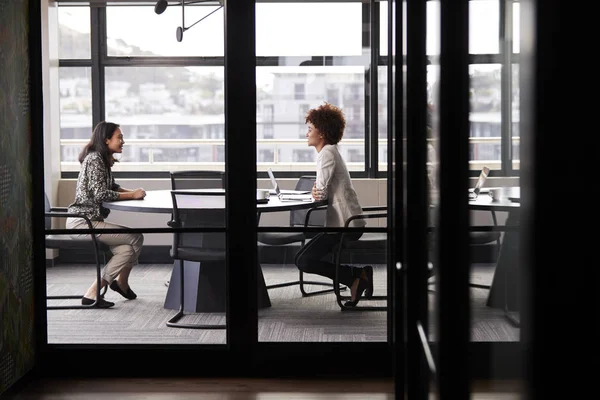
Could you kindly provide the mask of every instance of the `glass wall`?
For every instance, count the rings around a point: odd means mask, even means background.
[[[66,207],[80,200],[86,192],[78,181],[81,165],[77,157],[90,139],[94,126],[104,120],[119,123],[124,142],[122,151],[114,154],[117,160],[111,168],[120,190],[143,188],[147,194],[143,200],[105,200],[102,205],[104,223],[116,225],[97,226],[104,229],[129,228],[128,234],[143,234],[143,246],[136,262],[129,263],[114,276],[109,272],[118,266],[120,252],[129,245],[117,246],[109,242],[112,232],[100,233],[97,240],[111,246],[100,252],[101,280],[112,285],[102,295],[105,300],[116,304],[108,309],[67,308],[82,305],[81,297],[96,280],[96,261],[85,248],[69,251],[62,249],[52,255],[53,267],[46,270],[48,296],[75,295],[74,299],[52,299],[48,305],[60,307],[48,310],[48,344],[128,344],[132,345],[161,344],[226,344],[226,275],[224,170],[225,164],[223,35],[223,11],[217,11],[203,24],[186,34],[186,41],[177,43],[174,32],[181,18],[180,8],[172,7],[163,15],[158,16],[150,5],[91,7],[60,3],[58,8],[59,90],[60,132],[52,133],[60,142],[60,163],[63,176],[54,195],[50,197],[52,206]],[[186,12],[187,21],[214,11],[217,7],[191,7]],[[195,196],[171,195],[171,189],[203,189]],[[115,282],[129,287],[138,296],[133,299],[118,292]],[[163,179],[145,180],[138,176],[150,172],[160,172]],[[204,173],[182,176],[170,173],[179,170],[194,170],[195,174],[200,168]],[[212,35],[205,47],[193,45],[200,40],[198,35]],[[65,218],[54,218],[54,228],[65,228]],[[133,26],[131,20],[144,22]],[[202,57],[212,57],[207,63]]]
[[[258,330],[259,342],[386,342],[388,333],[387,306],[387,255],[385,250],[386,200],[386,180],[358,177],[368,172],[368,161],[372,154],[368,143],[387,136],[385,131],[378,136],[371,131],[372,111],[378,106],[382,113],[386,112],[386,80],[379,84],[380,94],[375,96],[368,83],[371,78],[372,34],[368,22],[374,9],[378,14],[379,4],[371,6],[357,2],[334,2],[328,3],[256,4],[257,34],[256,53],[277,65],[263,67],[257,58],[257,172],[271,167],[277,182],[263,182],[263,187],[273,190],[267,203],[258,205],[261,229],[258,234],[259,259],[272,306],[259,309]],[[339,154],[334,171],[344,175],[344,167],[355,176],[347,193],[334,192],[344,184],[336,177],[326,183],[319,160],[328,150],[315,147],[307,119],[308,112],[328,103],[343,111],[345,126],[341,139],[332,151]],[[324,228],[343,228],[351,213],[336,215],[333,204],[346,201],[358,215],[361,207],[378,207],[381,217],[365,219],[368,229],[379,229],[379,247],[370,248],[366,241],[343,241],[341,232],[326,232]],[[369,312],[357,312],[345,304],[351,300],[353,282],[365,282],[367,275],[379,299],[361,300],[356,306],[379,307]],[[294,202],[277,195],[274,189],[307,191],[309,200],[313,186],[327,185],[329,198],[324,202]],[[379,162],[387,170],[384,145],[379,151]],[[349,270],[356,275],[355,280],[345,275]],[[376,232],[365,232],[361,238],[365,239]],[[315,231],[303,232],[304,224]],[[338,278],[339,291],[332,290]],[[319,28],[307,30],[306,23]],[[338,255],[339,242],[345,243]],[[296,171],[295,177],[284,173]],[[287,231],[272,231],[272,227]],[[358,250],[353,245],[366,246]],[[331,18],[332,14],[345,17]]]
[[[158,16],[151,5],[92,7],[59,3],[60,113],[60,164],[63,178],[75,179],[80,168],[77,158],[95,123],[105,119],[121,123],[126,144],[114,171],[123,184],[163,190],[170,189],[169,172],[179,170],[225,170],[224,109],[223,10],[211,5],[186,6],[185,22],[187,26],[204,17],[208,17],[187,31],[180,43],[175,38],[175,29],[181,25],[181,7],[171,6]],[[373,5],[352,2],[256,3],[257,167],[259,187],[274,189],[265,171],[272,168],[282,189],[294,189],[301,176],[315,176],[317,152],[306,143],[306,111],[328,101],[343,109],[347,124],[338,149],[351,175],[362,206],[387,206],[387,139],[388,135],[387,64],[388,59],[387,2],[377,2]],[[500,28],[511,16],[511,21],[518,20],[518,5],[505,9],[498,0],[476,0],[470,4],[470,167],[473,187],[482,167],[490,168],[490,179],[485,186],[514,185],[519,166],[518,67],[515,63],[511,74],[505,74],[505,59],[500,40]],[[267,285],[299,279],[294,257],[301,244],[270,246],[259,243],[260,255],[264,257]],[[429,61],[427,84],[432,117],[436,115],[439,67],[439,3],[428,2],[427,54]],[[351,338],[344,333],[321,334],[316,340],[307,332],[301,340],[386,341],[387,322],[384,312],[364,313],[378,329],[361,332]],[[474,266],[474,282],[489,283],[493,276],[498,247],[492,244],[474,247],[474,258],[486,265]],[[304,296],[297,285],[268,291],[273,296],[297,296],[302,301],[320,303],[336,316],[350,319],[354,313],[338,313],[339,307],[329,294],[322,296]],[[168,249],[172,239],[168,233],[148,234],[147,246],[154,252],[147,259],[169,265]],[[138,218],[115,210],[113,217],[136,227],[165,227],[167,214],[148,215]],[[359,265],[376,264],[378,293],[386,295],[386,255],[350,260]],[[291,226],[288,211],[261,214],[260,225],[281,228]],[[474,334],[473,341],[513,341],[518,337],[518,331],[497,327],[507,335]],[[491,212],[473,212],[473,225],[495,225]],[[288,341],[293,336],[262,334],[261,341]],[[62,205],[72,201],[73,180],[63,192]],[[368,219],[367,227],[385,229],[385,219]],[[513,23],[513,53],[518,54],[518,24]],[[486,299],[486,289],[476,288],[473,294]],[[498,213],[496,222],[502,226],[508,214]],[[486,324],[487,308],[483,307],[482,324]],[[144,21],[133,28],[130,20]],[[507,93],[507,75],[512,82]],[[434,134],[430,141],[435,150]]]

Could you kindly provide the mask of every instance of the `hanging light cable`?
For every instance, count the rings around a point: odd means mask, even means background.
[[[178,42],[182,41],[184,32],[222,8],[224,0],[197,0],[189,1],[181,0],[182,17],[182,21],[181,26],[177,27],[176,32],[176,38]],[[220,6],[188,27],[185,26],[185,5],[197,4],[200,3],[218,3]],[[156,14],[161,14],[165,11],[169,4],[167,0],[158,0],[155,5],[154,10]]]

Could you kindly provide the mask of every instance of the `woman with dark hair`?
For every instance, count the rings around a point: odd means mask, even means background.
[[[339,152],[337,145],[343,135],[346,124],[343,112],[336,106],[326,103],[316,108],[308,111],[305,120],[308,125],[308,130],[306,134],[308,145],[314,147],[318,154],[317,158],[316,181],[312,191],[313,199],[318,200],[328,200],[328,205],[326,212],[326,227],[343,227],[346,221],[350,216],[362,213],[362,209],[345,163]],[[339,244],[342,232],[331,233],[323,232],[318,234],[311,240],[297,253],[295,262],[298,268],[304,272],[316,274],[335,280],[335,263],[323,260],[325,256],[330,256],[335,246]],[[346,306],[355,306],[363,294],[369,299],[373,293],[373,266],[366,266],[362,268],[348,265],[340,265],[338,278],[340,283],[348,286],[351,290],[351,300],[345,303]],[[362,232],[353,232],[344,234],[344,239],[357,240],[362,236]],[[350,227],[364,227],[366,223],[362,218],[351,222]]]
[[[133,199],[143,199],[146,194],[143,188],[133,189],[126,189],[115,183],[112,173],[111,168],[118,160],[114,158],[114,153],[122,153],[124,141],[122,132],[118,124],[102,121],[94,128],[91,139],[79,155],[81,166],[77,182],[75,200],[68,208],[69,213],[76,213],[85,215],[91,220],[94,228],[103,229],[127,228],[123,226],[103,221],[108,217],[110,210],[102,206],[103,201],[109,201]],[[108,245],[113,255],[106,265],[102,273],[101,289],[108,285],[112,289],[128,299],[136,299],[136,295],[129,286],[128,279],[133,266],[137,263],[143,244],[143,235],[136,233],[126,233],[112,234],[102,233],[97,235],[98,240]],[[95,280],[82,299],[82,305],[92,305],[96,300],[97,284]],[[67,229],[88,229],[85,219],[73,217],[67,218],[66,225]],[[100,308],[109,308],[115,304],[100,298],[95,305]],[[71,235],[76,239],[85,235]]]

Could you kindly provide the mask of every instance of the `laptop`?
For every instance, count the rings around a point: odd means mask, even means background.
[[[484,166],[481,171],[479,177],[475,186],[473,189],[469,189],[469,200],[473,200],[477,199],[478,195],[483,192],[487,191],[486,189],[482,189],[485,182],[488,176],[489,172],[489,168]]]
[[[281,190],[271,168],[268,168],[267,172],[271,181],[273,188],[270,193],[277,196],[280,200],[301,201],[312,201],[312,191],[287,190]]]

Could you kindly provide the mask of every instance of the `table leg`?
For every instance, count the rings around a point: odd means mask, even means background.
[[[226,312],[226,284],[225,263],[204,263],[189,261],[184,261],[184,283],[185,287],[184,312]],[[165,309],[179,310],[179,295],[180,291],[179,278],[179,269],[178,265],[179,261],[175,261],[164,305]],[[262,270],[259,265],[257,279],[259,308],[271,307],[271,305]]]
[[[505,233],[489,293],[487,303],[488,307],[507,309],[507,311],[519,311],[520,297],[518,273],[519,273],[519,231],[509,231]],[[506,222],[506,226],[518,226],[519,222],[518,212],[510,212]]]

